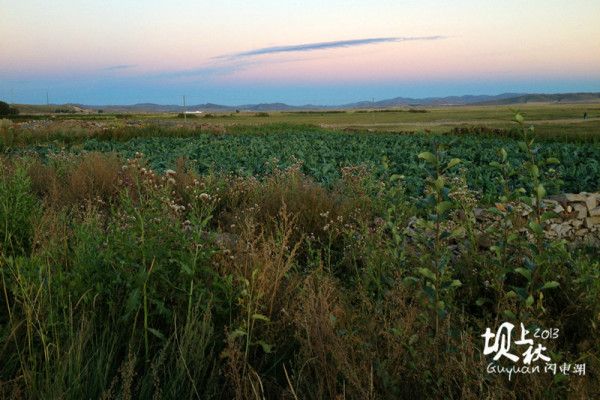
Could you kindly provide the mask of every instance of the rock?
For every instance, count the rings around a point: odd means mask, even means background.
[[[594,227],[595,225],[599,225],[600,223],[600,216],[593,216],[595,217],[591,217],[585,218],[585,224],[588,229],[590,229]]]
[[[564,194],[550,197],[542,200],[542,208],[546,211],[551,211],[556,214],[545,220],[544,235],[550,240],[567,239],[570,244],[576,245],[591,240],[594,246],[600,247],[600,193],[589,193],[583,192],[578,194]],[[532,235],[525,226],[528,221],[532,216],[533,208],[522,202],[517,201],[509,203],[495,203],[496,208],[502,211],[514,211],[516,219],[512,219],[506,223],[515,223],[514,228],[525,238],[531,239]],[[494,214],[488,213],[486,209],[474,209],[474,216],[486,226],[502,219]],[[493,239],[487,234],[478,234],[478,244],[480,248],[490,248],[493,244]]]
[[[565,208],[558,201],[550,199],[544,199],[542,203],[543,205],[546,209],[550,209],[556,213],[559,214],[564,211],[565,211]]]
[[[586,206],[583,204],[577,203],[573,205],[573,209],[577,212],[577,217],[578,219],[582,219],[586,218],[588,211],[587,206]]]
[[[582,194],[574,194],[568,193],[566,194],[560,194],[547,197],[546,200],[549,200],[556,201],[564,206],[565,206],[569,203],[574,202],[585,202],[586,200],[586,196]]]
[[[590,210],[590,211],[594,209],[598,206],[596,194],[591,194],[589,195],[588,195],[586,200],[585,202],[588,210]]]
[[[584,228],[580,229],[575,232],[576,236],[584,236],[588,233],[588,229]]]
[[[572,226],[576,229],[581,227],[584,223],[585,222],[581,219],[573,219],[569,221]]]
[[[586,195],[582,194],[565,194],[564,196],[568,202],[585,202],[586,200]]]
[[[546,202],[555,202],[560,204],[566,207],[568,202],[566,195],[562,194],[560,194],[558,195],[549,196],[545,199],[543,200]]]
[[[567,235],[571,230],[572,229],[570,225],[566,224],[559,224],[556,230],[556,233],[561,237],[563,237]]]

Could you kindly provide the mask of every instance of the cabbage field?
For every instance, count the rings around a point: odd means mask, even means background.
[[[232,173],[242,176],[263,176],[273,171],[274,167],[284,168],[301,161],[303,172],[320,183],[330,185],[339,179],[341,167],[363,165],[377,177],[396,174],[403,175],[409,192],[414,195],[421,193],[425,174],[424,166],[415,156],[422,151],[429,151],[437,145],[445,146],[449,157],[461,159],[469,186],[482,192],[490,198],[498,194],[500,189],[494,180],[497,170],[489,164],[497,160],[499,148],[506,148],[511,163],[518,164],[524,162],[524,154],[518,150],[518,139],[485,137],[474,135],[437,135],[417,134],[333,132],[309,126],[284,125],[264,128],[249,127],[238,129],[236,133],[223,135],[204,133],[183,137],[157,133],[150,137],[133,138],[125,141],[91,139],[70,147],[71,152],[114,152],[126,158],[132,158],[138,151],[144,154],[150,166],[158,171],[174,168],[177,159],[184,158],[190,161],[197,173],[218,172]],[[561,191],[573,192],[594,191],[600,189],[600,142],[568,142],[547,140],[536,142],[535,151],[540,158],[556,157],[562,162],[555,167],[557,180],[547,188],[550,193]],[[28,148],[25,152],[33,152],[45,157],[50,154],[60,152],[63,146],[45,144]]]

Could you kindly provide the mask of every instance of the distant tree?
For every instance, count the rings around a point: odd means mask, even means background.
[[[16,108],[12,107],[7,103],[2,101],[0,101],[0,115],[4,116],[9,115],[17,115],[19,112]]]

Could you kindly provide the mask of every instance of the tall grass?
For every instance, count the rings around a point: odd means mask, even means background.
[[[261,179],[212,174],[199,176],[181,159],[176,170],[158,174],[150,168],[140,154],[126,161],[108,153],[58,156],[46,163],[27,158],[3,159],[0,180],[0,274],[0,397],[17,399],[82,398],[123,399],[151,398],[230,399],[287,398],[291,399],[504,398],[592,398],[600,389],[598,371],[599,260],[596,248],[575,250],[544,259],[545,279],[560,282],[560,290],[548,290],[537,304],[518,303],[510,293],[510,286],[522,283],[512,270],[535,252],[524,242],[510,243],[510,272],[494,251],[476,247],[482,235],[502,243],[503,232],[470,224],[476,197],[460,179],[445,179],[443,195],[458,206],[449,209],[428,203],[429,192],[415,200],[406,196],[401,177],[391,175],[375,180],[365,167],[345,168],[336,183],[327,189],[305,175],[297,164]],[[506,316],[506,310],[539,326],[560,328],[565,337],[549,346],[558,359],[586,361],[588,375],[557,379],[541,374],[511,381],[485,372],[486,360],[481,351],[481,332]],[[438,283],[450,282],[452,289],[441,293],[434,304],[428,294],[433,282],[424,268],[434,268],[442,259],[446,264]],[[541,241],[542,248],[557,244]],[[453,235],[440,233],[452,227]],[[445,164],[443,151],[436,155]]]

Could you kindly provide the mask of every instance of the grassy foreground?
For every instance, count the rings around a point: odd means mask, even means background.
[[[63,152],[42,161],[26,152],[3,157],[0,164],[0,397],[17,399],[148,398],[252,399],[273,398],[303,399],[528,398],[592,398],[599,393],[600,256],[597,248],[546,239],[540,232],[545,217],[537,206],[552,183],[557,162],[525,143],[498,150],[490,183],[496,186],[495,197],[482,203],[479,187],[469,187],[467,172],[449,147],[416,146],[423,188],[413,193],[402,176],[382,170],[376,177],[366,166],[336,167],[337,178],[324,185],[305,173],[301,163],[272,167],[259,178],[216,171],[198,174],[196,166],[182,158],[161,174],[143,154],[131,154],[128,160],[113,153]],[[530,328],[559,328],[560,338],[545,343],[553,360],[586,363],[586,376],[536,374],[512,377],[487,373],[481,334],[501,321],[522,322]],[[477,221],[474,207],[494,205],[497,222],[487,226]],[[530,204],[536,211],[524,219],[515,203]]]

